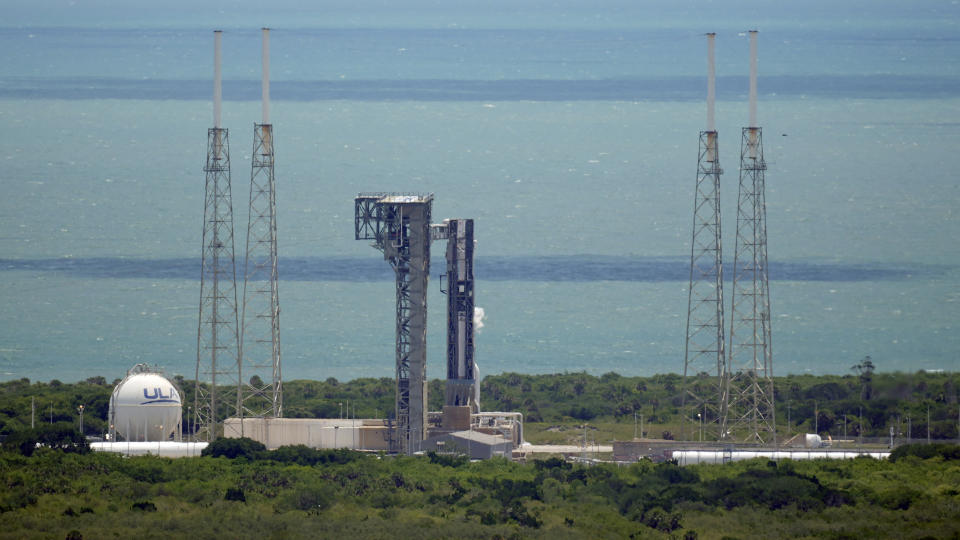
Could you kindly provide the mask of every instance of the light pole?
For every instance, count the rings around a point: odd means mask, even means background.
[[[343,403],[341,402],[339,402],[340,411],[339,416],[340,419],[344,418],[343,417]]]
[[[815,433],[819,435],[818,420],[818,405],[816,399],[814,402],[815,429]]]
[[[339,428],[339,426],[334,426],[335,431],[335,435],[334,448],[335,450],[337,447],[337,436]]]
[[[859,440],[861,446],[862,444],[863,434],[862,413],[862,406],[860,406],[859,409],[859,413],[858,417],[859,421]]]
[[[583,436],[582,449],[581,458],[583,462],[585,462],[586,456],[586,435],[587,427],[586,422],[583,426]]]
[[[635,411],[634,410],[635,429],[634,435],[634,439],[637,439],[638,437],[638,433],[637,428],[638,430],[637,423],[637,412]]]
[[[702,444],[703,430],[703,419],[701,413],[698,412],[697,417],[698,417],[699,431],[699,442],[701,442]]]
[[[80,430],[82,436],[84,432],[83,429],[83,421],[84,405],[80,404],[78,408],[79,414],[79,416]]]
[[[788,409],[788,421],[787,430],[788,428],[787,436],[790,437],[788,436],[792,433],[791,416],[791,402],[788,401],[787,405]]]

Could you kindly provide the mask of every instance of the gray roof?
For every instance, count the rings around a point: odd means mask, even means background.
[[[448,435],[455,438],[470,440],[470,441],[484,444],[495,445],[507,443],[508,444],[513,444],[509,440],[502,436],[498,435],[493,435],[481,432],[469,430],[454,432]]]

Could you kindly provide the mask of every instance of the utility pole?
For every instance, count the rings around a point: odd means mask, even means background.
[[[815,433],[819,434],[818,423],[819,418],[818,417],[818,405],[816,401],[814,401],[814,405],[815,427]]]
[[[35,429],[35,397],[31,396],[31,429]]]
[[[787,436],[790,437],[788,436],[792,433],[791,412],[791,402],[788,401],[787,405],[788,409],[788,421],[787,430],[788,428]]]
[[[863,434],[862,413],[862,406],[860,406],[859,409],[859,416],[858,414],[860,430],[859,431],[859,437],[860,443],[862,446],[863,438]]]
[[[585,423],[583,426],[584,431],[583,434],[582,450],[582,454],[581,456],[583,461],[585,462],[586,454],[587,443],[586,440],[586,432],[587,426]]]

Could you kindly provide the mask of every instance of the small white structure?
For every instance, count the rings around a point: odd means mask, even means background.
[[[822,439],[818,434],[809,433],[805,434],[804,443],[805,448],[820,448],[824,446]]]
[[[126,376],[115,388],[111,397],[109,411],[110,440],[114,442],[121,441],[160,441],[181,440],[182,406],[180,391],[158,370],[153,370],[145,364],[137,364],[127,372]]]
[[[117,453],[126,456],[154,455],[162,457],[176,458],[183,457],[199,457],[204,449],[208,446],[208,442],[181,442],[159,441],[157,442],[94,442],[89,445],[93,451]]]
[[[674,450],[670,457],[677,460],[678,465],[690,465],[702,463],[716,464],[758,458],[767,458],[773,460],[789,459],[794,460],[833,459],[851,459],[862,456],[878,459],[889,459],[890,452],[852,451],[806,450]]]

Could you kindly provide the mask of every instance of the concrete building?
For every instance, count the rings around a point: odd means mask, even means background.
[[[449,453],[466,455],[473,459],[489,459],[496,456],[500,456],[511,459],[513,450],[513,442],[500,435],[496,435],[475,431],[468,430],[448,433],[431,437],[424,441],[422,447],[423,451],[434,451],[440,453]]]
[[[231,438],[247,437],[262,443],[269,449],[301,444],[314,448],[340,448],[375,451],[388,451],[388,428],[383,420],[375,419],[312,419],[290,418],[243,418],[229,418],[224,421],[224,437]]]

